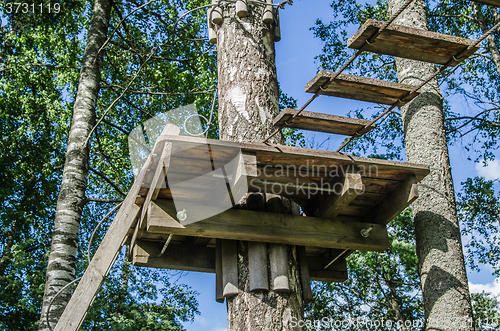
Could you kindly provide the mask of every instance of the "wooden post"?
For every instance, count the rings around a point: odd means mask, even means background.
[[[213,44],[216,44],[217,42],[217,36],[213,26],[213,16],[215,12],[214,13],[213,9],[209,9],[207,13],[207,25],[209,42]],[[211,18],[212,15],[212,20]]]
[[[265,243],[255,242],[249,242],[248,245],[249,273],[250,291],[269,291],[268,267],[267,250],[267,246]]]
[[[289,285],[288,268],[288,259],[287,246],[280,244],[269,244],[269,254],[271,270],[271,289],[274,291],[283,291],[288,292],[290,289]]]
[[[216,301],[220,303],[224,303],[225,297],[224,299],[223,292],[223,279],[222,256],[222,244],[220,239],[216,239],[216,256],[215,260],[216,266],[215,264],[216,274]]]
[[[212,8],[211,17],[211,21],[212,23],[217,25],[222,23],[223,19],[222,14],[222,8],[219,6],[215,6],[213,7]],[[218,3],[218,0],[212,0],[212,4],[214,5]]]
[[[267,0],[266,2],[271,5],[267,5],[263,15],[263,23],[269,25],[270,25],[274,23],[274,18],[273,11],[272,0]]]
[[[309,267],[305,247],[303,246],[297,246],[297,256],[298,256],[300,272],[304,303],[309,303],[313,301],[313,298],[311,286],[311,282],[309,272]]]
[[[238,294],[238,275],[237,252],[237,242],[232,240],[221,240],[222,266],[223,293],[223,297],[230,297]]]
[[[236,12],[237,16],[241,18],[249,16],[248,15],[248,10],[247,6],[246,1],[238,0],[236,2]]]

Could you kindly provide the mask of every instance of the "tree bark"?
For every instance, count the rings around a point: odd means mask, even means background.
[[[490,52],[493,62],[496,68],[497,73],[500,75],[500,53],[497,46],[493,35],[491,33],[487,38],[486,36],[487,45],[486,49]],[[485,33],[489,30],[487,22],[485,18],[479,9],[480,5],[474,2],[474,15],[479,25],[482,32]]]
[[[271,121],[279,112],[279,91],[275,63],[274,37],[272,27],[265,25],[262,21],[263,8],[248,4],[248,17],[238,18],[235,12],[235,6],[231,4],[223,6],[223,23],[215,27],[217,31],[218,51],[219,126],[220,140],[244,142],[261,141],[275,129]],[[267,330],[303,330],[299,327],[294,327],[293,321],[303,320],[303,307],[302,292],[298,267],[296,250],[294,246],[287,246],[288,260],[288,275],[290,292],[260,291],[250,293],[248,258],[248,242],[238,242],[238,295],[227,299],[228,331]],[[283,143],[283,138],[281,134],[272,137],[271,143]]]
[[[112,2],[108,0],[96,0],[93,9],[93,13],[88,32],[87,44],[82,61],[78,90],[74,105],[72,122],[70,130],[63,175],[56,210],[56,214],[48,263],[46,280],[39,331],[48,331],[49,327],[46,322],[46,314],[49,303],[60,289],[74,279],[80,222],[82,209],[85,204],[85,193],[87,182],[90,144],[84,145],[86,140],[95,124],[95,109],[99,90],[102,54],[97,54],[100,48],[106,40]],[[49,322],[53,328],[57,322],[71,296],[71,292],[69,288],[54,299],[49,316]]]
[[[419,262],[419,269],[422,286],[426,325],[426,330],[473,330],[472,321],[472,311],[462,247],[460,231],[444,124],[443,103],[442,97],[436,78],[422,88],[420,95],[401,109],[405,136],[406,151],[408,162],[430,165],[430,174],[419,184],[420,196],[413,204],[417,254]],[[399,83],[418,85],[437,70],[434,65],[412,60],[397,58],[396,62]],[[423,0],[415,0],[398,18],[394,23],[421,29],[427,29],[427,22]],[[389,0],[390,12],[395,12],[404,2],[395,0]]]

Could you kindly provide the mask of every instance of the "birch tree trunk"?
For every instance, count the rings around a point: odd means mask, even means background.
[[[452,177],[444,125],[443,102],[441,93],[436,78],[423,87],[420,96],[401,108],[405,137],[406,151],[408,162],[430,165],[430,174],[419,184],[420,196],[413,204],[416,242],[426,321],[426,330],[473,330],[472,321],[472,310],[464,259]],[[399,83],[418,85],[437,70],[433,64],[406,59],[396,58]],[[427,29],[427,22],[423,0],[415,0],[398,18],[394,23],[421,29]],[[390,12],[395,12],[404,2],[396,0],[389,0]]]
[[[70,130],[63,175],[56,210],[56,214],[48,263],[41,318],[39,326],[39,331],[46,331],[50,330],[46,322],[46,316],[48,305],[58,291],[75,278],[75,266],[79,236],[80,219],[84,205],[88,171],[90,144],[84,145],[86,140],[95,124],[95,109],[99,90],[102,53],[98,54],[100,48],[106,40],[112,2],[108,0],[96,0],[93,9],[93,13],[88,32],[87,44],[82,61],[78,90],[74,105],[72,122]],[[49,322],[53,328],[71,296],[71,289],[69,288],[56,298],[52,304],[49,316]]]
[[[263,8],[248,4],[248,16],[244,18],[237,18],[234,5],[226,5],[223,9],[224,17],[221,25],[217,26],[218,52],[219,125],[220,140],[244,142],[259,142],[266,138],[274,129],[272,120],[279,112],[279,91],[275,63],[274,37],[272,29],[262,22]],[[303,319],[303,303],[295,246],[287,246],[290,293],[278,293],[273,291],[249,293],[248,244],[245,242],[238,242],[238,254],[239,294],[227,299],[228,331],[291,330],[302,330],[298,327],[293,327],[295,321]],[[283,143],[283,136],[279,134],[272,138],[271,143]]]

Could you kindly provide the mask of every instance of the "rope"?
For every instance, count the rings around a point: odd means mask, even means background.
[[[323,89],[324,89],[340,75],[364,50],[369,44],[373,43],[378,36],[385,30],[389,27],[389,26],[402,12],[405,9],[414,1],[412,0],[407,0],[399,9],[396,13],[394,13],[386,23],[372,35],[354,55],[336,72],[332,76],[326,83],[322,85],[314,95],[289,119],[288,123],[290,123],[306,108],[318,97]],[[261,143],[265,143],[271,138],[279,132],[285,127],[288,126],[287,123],[281,125],[266,138]]]
[[[452,64],[458,61],[461,62],[467,58],[460,59],[464,54],[469,51],[475,47],[492,33],[496,30],[500,28],[500,21],[496,25],[489,30],[482,36],[462,51],[455,57],[455,56],[442,66],[439,71],[437,71],[418,86],[413,89],[404,96],[403,99],[406,99],[414,94],[421,88],[432,80],[440,74]],[[392,105],[363,128],[363,131],[393,110],[397,106],[402,102],[399,100]],[[336,150],[336,152],[339,152],[357,137],[360,135],[357,132],[353,135]]]

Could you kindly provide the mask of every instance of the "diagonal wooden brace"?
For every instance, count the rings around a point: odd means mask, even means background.
[[[136,179],[103,240],[93,257],[83,276],[53,331],[77,331],[85,318],[87,312],[90,308],[100,288],[116,259],[126,239],[128,231],[132,226],[141,209],[135,202],[146,175],[147,170],[151,165],[154,153],[161,153],[165,144],[161,137],[165,134],[179,134],[179,128],[174,125],[167,125],[158,139],[153,151],[148,158],[143,168]]]

